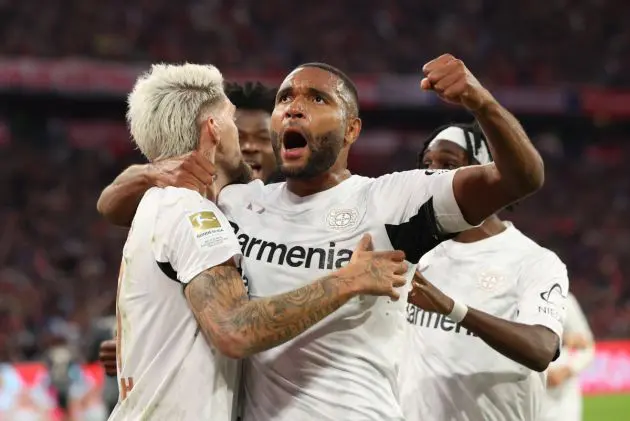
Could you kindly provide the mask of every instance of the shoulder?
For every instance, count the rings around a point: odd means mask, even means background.
[[[227,186],[220,191],[217,201],[217,204],[221,207],[225,206],[228,207],[237,205],[244,201],[253,197],[261,195],[268,188],[259,180],[255,180],[246,184],[235,184]],[[283,183],[275,183],[270,186],[278,185]]]

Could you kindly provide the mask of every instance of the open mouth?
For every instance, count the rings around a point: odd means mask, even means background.
[[[260,164],[254,161],[250,161],[246,160],[244,161],[250,166],[252,170],[256,171],[260,171],[262,167]]]
[[[294,149],[303,148],[307,146],[307,141],[304,135],[297,131],[286,131],[283,137],[283,145],[285,150],[290,150]]]

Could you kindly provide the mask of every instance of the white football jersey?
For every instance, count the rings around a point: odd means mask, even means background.
[[[124,248],[117,295],[117,337],[118,375],[120,394],[119,401],[109,420],[131,421],[140,420],[198,420],[229,421],[235,419],[234,396],[238,386],[238,362],[224,356],[206,342],[184,296],[184,286],[202,272],[233,258],[240,259],[240,248],[228,221],[215,205],[192,190],[169,187],[164,189],[153,188],[146,192],[137,210]]]
[[[299,197],[289,192],[285,183],[264,186],[259,180],[246,185],[226,187],[219,196],[219,205],[233,223],[243,255],[242,266],[252,299],[286,292],[306,285],[347,264],[355,247],[364,233],[371,233],[375,250],[404,249],[409,261],[416,263],[424,252],[433,247],[439,226],[444,231],[460,231],[470,227],[463,218],[455,200],[452,188],[453,172],[417,171],[391,174],[374,179],[354,175],[331,189],[306,197]],[[401,299],[394,303],[387,298],[357,297],[293,340],[270,350],[252,356],[245,363],[245,388],[244,421],[369,421],[402,420],[396,380],[405,325],[405,300],[409,284],[401,292]]]
[[[550,365],[550,369],[561,366],[569,366],[575,375],[568,379],[562,384],[556,387],[547,389],[546,397],[543,402],[543,408],[540,421],[582,421],[582,395],[579,380],[579,375],[592,361],[595,355],[594,344],[586,349],[574,350],[564,347],[561,357]],[[565,334],[574,333],[579,334],[593,342],[593,336],[585,316],[579,304],[573,294],[569,294],[567,302],[567,310],[564,328]]]
[[[399,375],[403,413],[408,421],[438,420],[443,421],[512,420],[534,421],[539,413],[545,389],[545,374],[535,372],[503,356],[459,324],[440,314],[424,311],[410,304],[407,308],[408,333],[405,346],[405,366]],[[568,280],[565,266],[554,253],[541,247],[508,223],[506,230],[495,236],[472,243],[461,243],[451,240],[445,241],[421,258],[420,267],[428,267],[422,274],[445,294],[469,306],[501,318],[525,324],[546,326],[562,338]]]

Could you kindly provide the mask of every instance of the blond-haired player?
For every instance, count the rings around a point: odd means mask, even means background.
[[[395,300],[399,297],[394,288],[404,285],[404,253],[399,251],[369,252],[370,236],[364,236],[348,265],[298,289],[253,301],[249,300],[238,266],[241,256],[240,246],[228,221],[215,204],[206,198],[230,183],[248,181],[251,169],[242,160],[234,118],[234,107],[224,94],[222,76],[215,67],[188,64],[180,66],[156,65],[139,79],[129,97],[128,120],[134,141],[149,160],[154,161],[196,151],[199,166],[208,166],[216,160],[216,178],[212,192],[172,187],[148,189],[140,201],[124,248],[117,293],[117,361],[120,398],[110,420],[199,420],[228,421],[235,417],[235,393],[239,377],[237,359],[282,343],[298,335],[357,295],[386,295]]]

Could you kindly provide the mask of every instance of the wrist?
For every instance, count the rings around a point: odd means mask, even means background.
[[[496,99],[489,93],[491,92],[486,91],[479,105],[474,110],[470,110],[475,118],[482,118],[498,111],[500,107],[500,105]]]
[[[361,277],[353,269],[351,265],[342,268],[333,273],[333,277],[342,296],[347,296],[347,299],[365,293],[364,288],[361,282]]]

